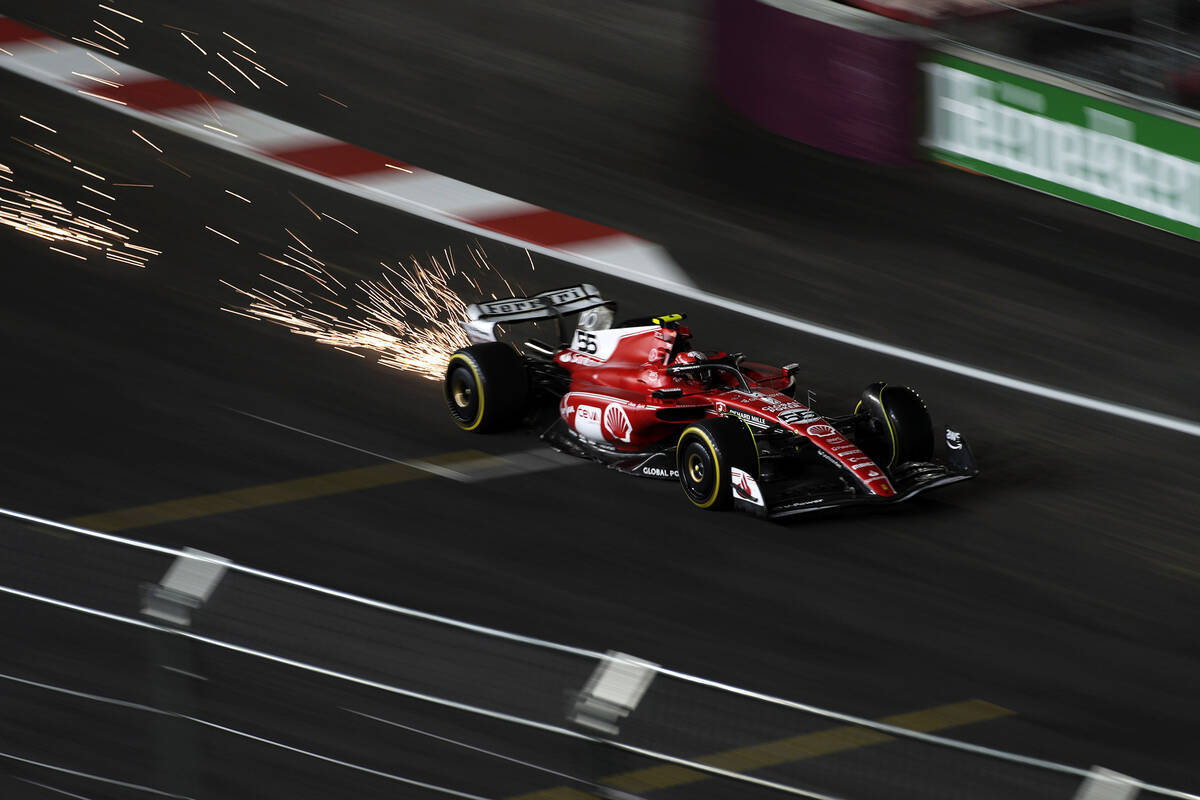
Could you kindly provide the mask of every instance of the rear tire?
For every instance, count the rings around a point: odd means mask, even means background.
[[[509,345],[501,342],[488,342],[459,349],[450,357],[444,381],[444,394],[451,418],[458,427],[468,432],[483,433],[511,427],[521,420],[529,395],[529,377],[523,360]]]
[[[751,431],[745,423],[731,416],[706,419],[688,426],[679,437],[676,454],[680,482],[689,501],[698,508],[710,510],[724,510],[732,504],[732,488],[731,471],[734,467],[744,470],[757,480],[759,474],[758,451]]]
[[[891,467],[911,461],[926,461],[931,458],[933,450],[933,430],[928,410],[917,392],[909,387],[888,385],[884,383],[874,383],[865,388],[856,412],[867,409],[874,424],[875,431],[873,446],[863,448],[881,465]]]

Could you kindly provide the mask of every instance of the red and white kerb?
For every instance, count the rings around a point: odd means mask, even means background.
[[[590,268],[644,282],[649,277],[669,286],[693,286],[663,248],[618,230],[542,208],[450,178],[292,124],[136,68],[103,53],[96,53],[5,17],[0,17],[0,67],[154,124],[324,184],[441,223]]]

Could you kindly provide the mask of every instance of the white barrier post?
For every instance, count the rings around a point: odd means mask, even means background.
[[[659,665],[614,651],[609,651],[605,658],[600,662],[576,699],[568,717],[577,724],[613,736],[619,734],[618,722],[635,710],[657,672]]]
[[[600,661],[581,691],[575,695],[574,702],[568,712],[568,719],[577,725],[614,737],[619,734],[618,723],[636,709],[658,671],[659,665],[622,653],[610,650]],[[603,784],[603,776],[615,768],[608,742],[598,741],[593,747],[595,782],[592,787],[592,794],[606,800],[642,800],[638,796]]]
[[[189,548],[184,548],[183,553],[177,557],[159,583],[144,587],[142,613],[184,627],[190,626],[192,613],[206,602],[223,576],[230,562],[226,559]]]
[[[1136,782],[1127,776],[1098,766],[1093,766],[1091,772],[1083,781],[1074,796],[1074,800],[1133,800],[1137,793],[1139,788]]]
[[[157,707],[174,710],[179,717],[156,716],[155,745],[155,765],[164,785],[174,787],[182,796],[201,797],[205,792],[205,757],[196,729],[186,718],[200,714],[200,699],[197,693],[197,681],[208,680],[198,671],[194,641],[162,631],[148,631],[147,650],[151,672],[150,689]],[[230,565],[229,560],[190,548],[184,548],[172,563],[159,583],[142,585],[142,615],[169,623],[177,629],[191,627],[193,613],[209,599]]]

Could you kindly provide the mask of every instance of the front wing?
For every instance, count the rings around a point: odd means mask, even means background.
[[[734,476],[734,506],[749,513],[772,519],[784,518],[801,514],[844,507],[881,507],[903,502],[925,492],[976,477],[978,468],[969,444],[957,431],[946,429],[946,457],[940,461],[909,462],[891,470],[889,475],[896,490],[895,496],[883,498],[869,494],[856,483],[846,481],[838,488],[813,489],[800,483],[786,481],[757,483]]]

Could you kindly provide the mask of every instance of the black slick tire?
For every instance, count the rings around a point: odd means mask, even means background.
[[[689,501],[698,508],[708,510],[721,510],[729,508],[732,503],[732,468],[743,469],[757,480],[759,474],[758,451],[751,431],[743,421],[730,417],[718,417],[703,420],[687,426],[678,439],[676,457],[680,482]]]
[[[933,450],[933,429],[928,411],[919,394],[909,387],[874,383],[865,388],[856,411],[867,410],[874,423],[876,444],[867,453],[883,466],[890,467],[912,461],[926,461],[931,458]]]
[[[489,342],[459,349],[450,357],[443,385],[444,395],[452,421],[462,430],[477,433],[484,433],[512,427],[521,419],[529,397],[529,377],[521,357],[507,343]]]

